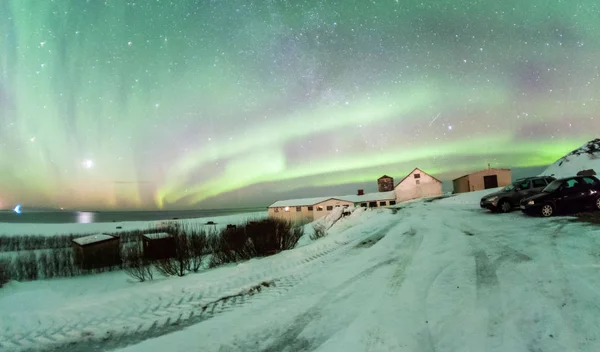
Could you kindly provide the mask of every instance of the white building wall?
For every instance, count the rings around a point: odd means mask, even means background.
[[[349,201],[345,201],[336,199],[332,199],[316,204],[313,209],[313,219],[316,220],[330,214],[332,210],[336,207],[343,207],[345,206],[350,207],[354,205],[354,203]],[[328,211],[328,207],[332,207],[332,209]]]
[[[399,184],[395,187],[396,201],[401,202],[413,199],[428,197],[442,196],[442,183],[429,175],[418,169],[417,169],[412,172]],[[419,178],[415,178],[415,174],[421,175]]]

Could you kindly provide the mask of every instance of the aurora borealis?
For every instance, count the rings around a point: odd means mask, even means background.
[[[0,208],[21,204],[98,208],[210,208],[221,197],[251,197],[263,205],[269,195],[284,195],[291,190],[373,180],[385,173],[399,177],[417,167],[445,180],[485,166],[518,167],[546,165],[599,134],[600,118],[600,4],[597,0],[413,1],[311,1],[189,0],[165,1],[3,0],[0,4]]]

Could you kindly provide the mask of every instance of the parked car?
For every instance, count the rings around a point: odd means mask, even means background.
[[[519,204],[522,199],[539,193],[548,185],[556,179],[550,176],[537,176],[535,177],[521,178],[499,191],[487,195],[482,198],[480,202],[480,207],[496,212],[509,212],[513,209],[518,208]]]
[[[540,215],[544,217],[548,217],[560,213],[569,213],[589,209],[593,209],[600,210],[600,180],[594,176],[576,176],[555,180],[550,184],[540,193],[536,195],[522,199],[520,203],[520,207],[523,212],[530,215]]]

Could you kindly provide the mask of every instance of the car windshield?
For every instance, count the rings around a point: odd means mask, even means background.
[[[556,180],[552,182],[542,190],[545,192],[550,193],[555,191],[561,186],[562,182],[563,181],[556,181]]]

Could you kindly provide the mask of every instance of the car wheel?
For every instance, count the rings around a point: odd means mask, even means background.
[[[540,210],[542,216],[545,217],[549,217],[553,215],[554,211],[554,207],[550,204],[543,204]]]
[[[600,197],[596,198],[594,205],[597,210],[600,210]]]
[[[502,200],[498,205],[499,210],[503,213],[507,213],[511,211],[512,206],[511,206],[510,202],[506,201],[507,200]]]

